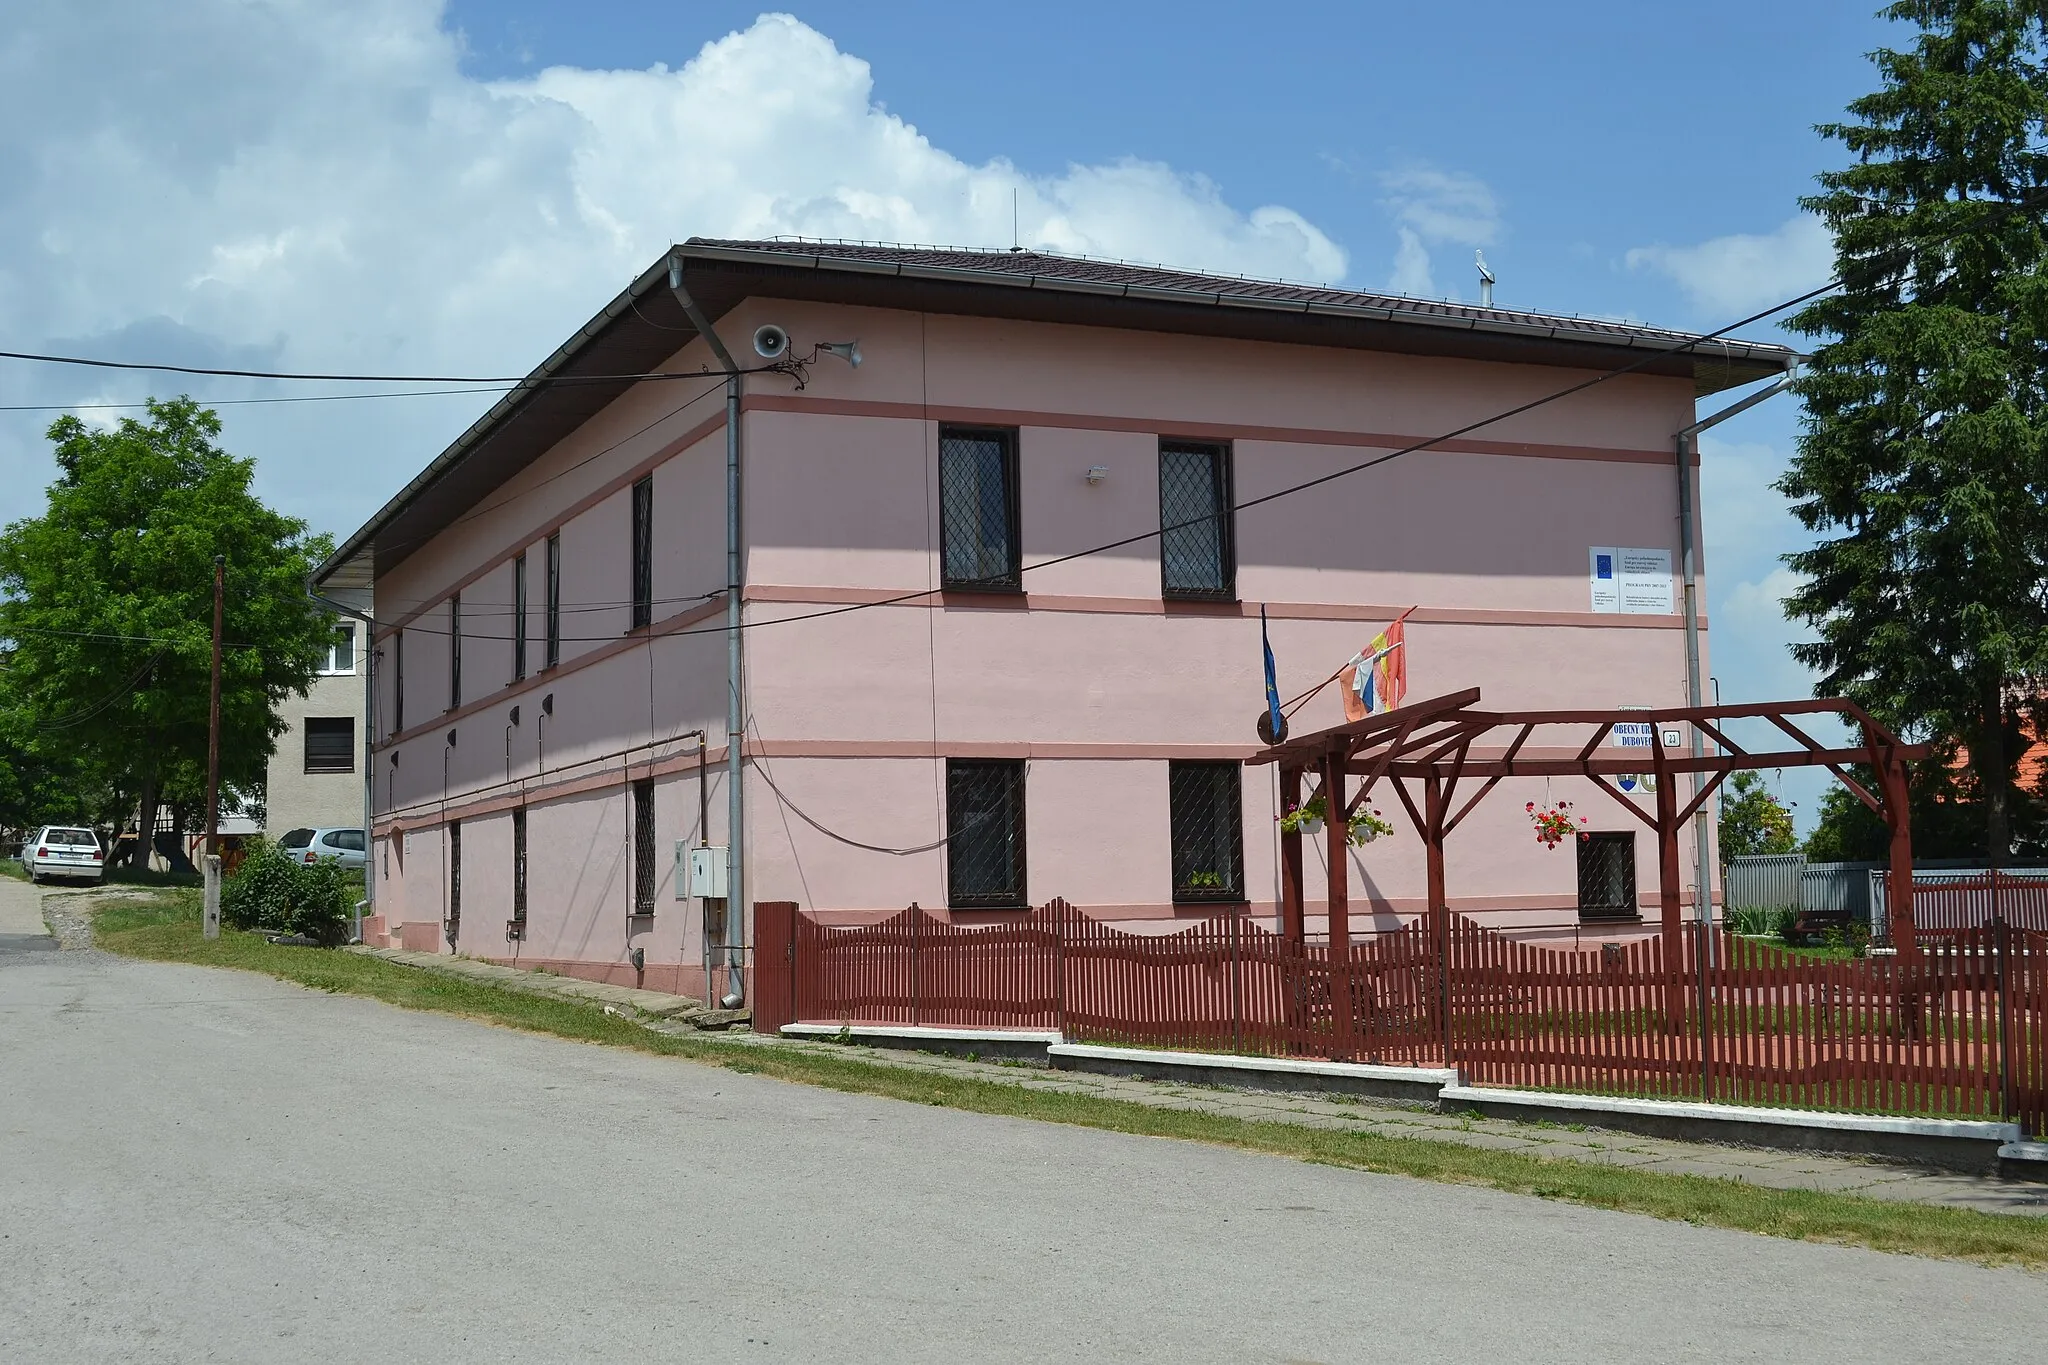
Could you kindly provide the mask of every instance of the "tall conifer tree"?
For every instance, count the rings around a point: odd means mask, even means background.
[[[2048,370],[2048,148],[2048,1],[1902,0],[1884,13],[1920,28],[1910,45],[1873,54],[1882,86],[1849,106],[1850,121],[1820,127],[1854,155],[1848,167],[1818,176],[1823,192],[1801,201],[1833,230],[1842,289],[1802,310],[1789,325],[1821,341],[1797,387],[1807,411],[1796,457],[1779,485],[1819,543],[1787,560],[1806,579],[1785,606],[1818,634],[1793,652],[1821,673],[1818,691],[1850,695],[1908,734],[1966,745],[1989,856],[2001,861],[2012,845],[2017,726],[2048,666]]]

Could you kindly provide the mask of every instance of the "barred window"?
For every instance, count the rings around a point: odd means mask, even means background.
[[[548,536],[545,549],[545,668],[554,669],[560,662],[561,628],[561,553],[560,536],[558,532]]]
[[[1224,445],[1175,442],[1161,442],[1159,471],[1162,583],[1167,597],[1235,600],[1231,514],[1230,450]]]
[[[512,811],[513,867],[512,921],[523,925],[527,917],[527,810],[522,807]]]
[[[355,743],[353,717],[307,717],[304,721],[304,772],[309,773],[348,773],[354,771]]]
[[[1021,561],[1018,519],[1018,470],[1016,437],[1013,431],[941,427],[940,432],[940,470],[942,561],[942,582],[945,587],[1003,591],[1021,591]]]
[[[1175,762],[1169,762],[1169,787],[1173,897],[1176,902],[1243,901],[1241,785],[1241,767],[1235,762]]]
[[[1582,919],[1632,918],[1638,915],[1636,876],[1635,837],[1633,830],[1587,833],[1577,841],[1577,876],[1579,909]]]
[[[652,505],[653,483],[651,474],[635,482],[632,487],[632,600],[631,629],[641,629],[650,625],[652,617],[652,542],[653,522]]]
[[[457,709],[462,703],[462,644],[461,597],[457,592],[449,600],[450,681],[449,710]]]
[[[516,682],[525,679],[527,670],[528,606],[527,591],[526,554],[522,551],[513,559],[513,663],[512,680]]]
[[[452,949],[458,940],[462,905],[462,827],[460,821],[450,821],[447,827],[448,873],[448,911],[446,929],[446,937]]]
[[[405,678],[403,646],[404,634],[400,628],[393,635],[393,716],[391,733],[395,734],[404,730]]]
[[[632,787],[632,811],[634,835],[634,892],[633,915],[650,917],[655,911],[657,870],[655,863],[655,838],[656,830],[654,781],[650,778],[633,781]]]
[[[955,908],[1017,908],[1026,906],[1024,802],[1024,764],[1020,761],[978,760],[947,760],[947,810],[949,903]]]

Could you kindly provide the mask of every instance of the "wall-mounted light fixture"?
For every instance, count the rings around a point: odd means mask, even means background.
[[[1108,477],[1109,471],[1106,466],[1092,466],[1086,470],[1086,481],[1092,485],[1100,484]]]

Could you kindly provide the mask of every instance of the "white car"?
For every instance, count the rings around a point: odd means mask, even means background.
[[[97,835],[91,829],[79,827],[45,826],[23,843],[20,860],[31,882],[37,882],[54,876],[100,881],[104,876],[104,853]]]
[[[336,861],[345,869],[365,870],[367,861],[364,831],[360,828],[301,828],[288,831],[278,843],[286,852],[307,865],[322,861]]]

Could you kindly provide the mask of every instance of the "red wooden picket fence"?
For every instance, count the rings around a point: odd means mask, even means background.
[[[1930,934],[1917,958],[1814,959],[1714,930],[1692,930],[1669,946],[1660,936],[1578,952],[1516,941],[1461,916],[1425,917],[1335,951],[1326,943],[1295,944],[1234,913],[1159,935],[1119,931],[1056,901],[992,925],[951,924],[915,906],[875,925],[829,928],[785,903],[757,906],[755,1027],[794,1021],[1056,1030],[1074,1041],[1458,1068],[1474,1084],[1878,1113],[2017,1119],[2033,1133],[2048,1132],[2048,935],[2002,922]]]

